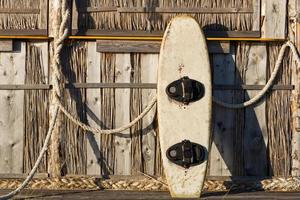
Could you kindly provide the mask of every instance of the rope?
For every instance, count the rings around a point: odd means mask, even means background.
[[[130,128],[134,125],[145,116],[146,116],[148,112],[152,109],[155,104],[157,100],[157,99],[156,95],[151,101],[149,105],[145,108],[143,112],[132,121],[129,123],[119,128],[109,130],[105,130],[96,128],[94,128],[83,123],[79,120],[74,117],[71,113],[67,111],[63,105],[59,102],[58,102],[59,104],[58,105],[61,111],[75,124],[81,127],[83,130],[91,132],[97,134],[111,134],[120,133]],[[128,134],[122,133],[123,135],[127,135]]]
[[[283,45],[279,53],[278,59],[277,59],[274,70],[271,75],[270,78],[265,86],[256,96],[249,100],[243,103],[236,104],[232,104],[226,103],[216,99],[217,98],[213,98],[213,101],[218,105],[226,108],[233,109],[239,109],[248,107],[256,103],[263,97],[264,97],[267,92],[271,87],[273,84],[278,73],[284,57],[285,52],[288,46],[292,51],[292,52],[295,57],[298,64],[300,63],[300,58],[296,48],[292,42],[289,41]]]
[[[168,186],[165,179],[161,177],[145,178],[142,177],[129,179],[104,179],[92,177],[61,177],[57,178],[33,179],[31,183],[25,189],[44,190],[88,190],[86,191],[103,189],[116,190],[153,191],[168,191]],[[300,182],[299,178],[295,177],[284,178],[278,177],[268,179],[246,180],[247,179],[235,180],[217,180],[209,179],[205,180],[203,190],[206,191],[216,192],[235,191],[260,191],[262,190],[272,192],[300,192]],[[22,182],[18,179],[5,179],[0,181],[0,189],[13,189],[19,187]]]
[[[44,144],[36,162],[35,163],[32,169],[27,177],[24,182],[20,185],[13,191],[9,193],[6,195],[0,196],[0,200],[5,200],[11,198],[16,195],[28,185],[28,184],[32,179],[37,170],[40,163],[43,157],[47,150],[48,145],[53,131],[58,113],[59,112],[59,108],[60,107],[56,106],[55,107],[53,114],[52,120],[51,120],[47,135],[46,136]]]
[[[64,40],[67,39],[68,33],[68,28],[67,24],[70,14],[69,10],[67,8],[67,0],[62,0],[61,3],[62,11],[61,9],[62,20],[61,24],[56,27],[55,34],[58,38],[54,45],[54,53],[52,66],[53,72],[52,76],[53,86],[53,91],[54,100],[53,98],[54,107],[51,111],[51,118],[48,131],[45,139],[44,144],[38,158],[29,174],[22,184],[18,188],[11,192],[6,195],[0,196],[0,200],[4,200],[11,198],[16,195],[27,186],[32,179],[37,170],[44,155],[47,150],[57,119],[60,109],[57,102],[57,99],[61,94],[59,85],[61,76],[59,71],[60,61],[60,55],[63,45]],[[54,2],[54,4],[59,4],[59,1]]]
[[[152,99],[150,103],[140,115],[128,124],[116,129],[108,130],[103,130],[96,128],[91,127],[83,123],[74,117],[73,117],[71,113],[67,111],[60,101],[61,93],[60,85],[61,79],[61,73],[59,69],[61,65],[60,55],[62,50],[65,39],[67,39],[69,31],[68,26],[68,22],[70,13],[67,7],[67,0],[58,0],[53,3],[57,5],[55,6],[61,5],[61,15],[61,20],[60,24],[56,24],[55,30],[54,45],[54,53],[52,62],[52,66],[53,74],[52,72],[53,94],[53,99],[52,99],[54,107],[51,111],[51,119],[47,135],[46,136],[44,144],[38,158],[29,174],[22,184],[13,191],[6,195],[0,196],[0,200],[8,199],[11,198],[17,194],[28,185],[28,184],[32,179],[46,151],[53,133],[59,112],[62,111],[71,121],[79,126],[85,130],[95,133],[104,134],[108,134],[119,133],[125,130],[130,128],[140,120],[152,109],[155,104],[157,100],[156,96]],[[237,109],[246,107],[252,105],[261,99],[271,87],[277,75],[283,59],[286,48],[290,47],[297,60],[298,64],[300,61],[300,59],[297,51],[295,47],[291,42],[287,42],[287,43],[283,45],[280,51],[278,59],[275,66],[275,69],[265,87],[259,93],[259,94],[252,99],[246,102],[239,104],[229,104],[213,99],[215,103],[221,106],[229,108]],[[58,138],[54,138],[53,141],[55,143],[59,142]],[[139,190],[142,187],[138,187]]]

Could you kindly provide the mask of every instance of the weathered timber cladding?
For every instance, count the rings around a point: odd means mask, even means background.
[[[26,90],[24,96],[24,157],[23,161],[24,169],[24,173],[28,173],[32,168],[38,156],[41,149],[47,133],[49,118],[48,119],[49,113],[48,109],[49,107],[49,92],[46,90]],[[26,61],[26,65],[25,84],[48,84],[48,43],[44,42],[36,43],[38,42],[27,43]],[[47,172],[47,157],[46,155],[38,169],[38,172]]]
[[[23,34],[28,34],[25,30],[41,29],[46,30],[47,28],[48,0],[2,0],[0,3],[0,29],[5,30],[7,35],[11,35],[10,30],[23,30]],[[3,31],[0,33],[5,35]],[[46,35],[46,32],[42,33]]]
[[[23,173],[23,158],[22,154],[24,147],[23,139],[24,133],[24,115],[23,117],[24,107],[23,105],[24,101],[24,91],[0,91],[0,109],[1,107],[0,121],[0,173]],[[0,84],[24,84],[25,79],[26,47],[26,42],[18,42],[14,45],[19,49],[10,53],[0,53]]]
[[[197,1],[171,1],[167,0],[147,1],[137,0],[131,1],[127,0],[109,1],[90,0],[86,1],[79,0],[75,0],[75,6],[73,6],[73,12],[76,20],[78,15],[78,21],[77,25],[73,20],[73,29],[86,30],[86,29],[109,30],[141,30],[145,31],[164,30],[167,25],[169,20],[176,15],[185,13],[191,15],[197,19],[204,29],[209,30],[235,30],[244,31],[259,30],[259,25],[260,7],[259,0],[232,0],[234,1],[219,0],[209,1],[211,0]],[[256,26],[252,26],[252,21],[257,21]]]
[[[208,174],[214,176],[265,176],[269,175],[282,176],[290,176],[293,167],[293,174],[299,174],[298,165],[292,165],[292,159],[297,160],[298,148],[295,144],[292,156],[292,138],[297,139],[297,131],[292,129],[292,121],[291,91],[282,91],[274,90],[262,101],[254,107],[233,111],[214,105],[214,114],[212,147]],[[111,31],[127,34],[125,31],[163,31],[171,18],[176,15],[173,10],[180,12],[192,8],[189,14],[197,18],[205,30],[249,31],[262,29],[263,37],[271,37],[282,38],[286,36],[285,1],[263,1],[263,15],[262,22],[255,20],[260,14],[260,1],[255,0],[175,1],[158,0],[154,1],[129,0],[94,0],[82,1],[74,0],[73,28]],[[152,175],[163,175],[163,170],[158,137],[159,129],[156,119],[156,111],[154,108],[146,117],[129,130],[123,132],[129,135],[100,136],[85,132],[64,117],[61,133],[61,142],[62,174],[80,174],[99,175],[120,174],[124,175],[144,173]],[[32,167],[42,146],[48,126],[49,114],[49,90],[0,90],[0,173],[27,173]],[[158,64],[158,54],[148,51],[139,50],[133,53],[130,49],[125,52],[114,51],[109,53],[97,52],[96,41],[82,42],[72,41],[67,43],[62,56],[63,60],[62,72],[65,76],[64,81],[72,83],[156,83],[156,72]],[[98,89],[69,88],[64,90],[64,103],[68,110],[82,121],[92,126],[107,129],[119,127],[129,122],[139,115],[156,93],[155,89]],[[263,43],[232,42],[226,44],[226,51],[214,52],[210,55],[215,85],[239,86],[245,84],[264,85],[272,71],[282,43]],[[0,53],[0,83],[9,85],[20,84],[48,84],[49,58],[49,42],[13,41],[13,49]],[[0,34],[8,33],[24,34],[12,29],[22,29],[30,33],[47,28],[47,0],[5,0],[0,2]],[[218,99],[231,103],[242,102],[257,94],[257,90],[242,90],[220,89],[213,92]],[[291,69],[293,65],[290,54],[286,52],[285,60],[275,83],[290,86],[293,73],[293,83],[298,89],[296,72]],[[47,172],[48,163],[46,154],[38,172]],[[76,7],[83,5],[84,9],[77,13]],[[213,13],[203,13],[204,6]],[[297,95],[294,91],[294,103],[297,103]],[[272,19],[278,19],[274,25]]]

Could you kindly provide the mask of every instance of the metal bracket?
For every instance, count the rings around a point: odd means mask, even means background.
[[[166,91],[167,95],[172,99],[173,99],[177,101],[188,105],[189,103],[194,102],[199,100],[203,97],[205,93],[205,89],[203,84],[195,80],[191,79],[188,79],[190,78],[186,76],[182,78],[173,82],[167,86]]]
[[[199,165],[204,162],[207,158],[207,149],[203,146],[199,144],[193,143],[188,140],[185,140],[180,143],[178,143],[172,146],[167,150],[166,155],[169,160],[174,163],[187,169],[193,166]]]

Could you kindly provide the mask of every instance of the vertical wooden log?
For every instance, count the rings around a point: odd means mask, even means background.
[[[285,39],[286,37],[286,33],[287,5],[287,0],[271,0],[273,1],[266,0],[265,3],[265,14],[264,29],[264,33],[263,37],[266,38],[270,38]]]
[[[100,141],[101,135],[95,135],[92,133],[88,133],[87,136],[87,175],[101,175],[101,163],[100,165],[101,160]],[[101,94],[100,89],[87,89],[87,116],[88,124],[93,127],[99,127],[102,125],[101,120]],[[92,41],[93,42],[88,42],[87,63],[87,83],[101,83],[101,78],[100,80],[101,75],[100,58],[101,54],[96,52],[96,42]]]
[[[244,162],[245,164],[245,175],[252,176],[267,176],[268,174],[267,168],[268,164],[267,153],[268,136],[266,126],[266,103],[262,101],[254,107],[250,107],[246,109],[245,118],[244,148],[245,158]],[[250,50],[249,57],[248,65],[246,73],[246,84],[255,84],[264,85],[266,82],[266,77],[267,55],[266,44],[262,43],[254,43]],[[259,92],[255,91],[247,91],[245,99],[248,100],[254,97]]]
[[[229,176],[232,174],[233,166],[233,153],[234,149],[233,144],[233,138],[235,118],[234,117],[235,112],[233,110],[227,109],[221,107],[215,106],[213,117],[213,142],[210,155],[210,165],[209,172],[211,176]],[[225,54],[213,54],[214,80],[214,84],[218,84],[233,85],[235,82],[235,57],[233,53],[225,55]],[[213,94],[216,98],[229,103],[234,103],[233,91],[214,91]]]
[[[144,173],[154,175],[155,171],[155,163],[156,139],[157,135],[153,123],[155,119],[156,113],[156,105],[142,120],[142,147],[143,161],[144,159],[143,165]],[[156,54],[142,54],[141,61],[141,83],[157,83],[157,76],[158,60],[159,56]],[[156,90],[142,90],[142,110],[146,107],[156,94]]]
[[[114,138],[115,149],[115,153],[114,174],[121,175],[131,175],[131,143],[130,130],[126,130],[121,133],[128,134],[126,135],[116,134]],[[130,89],[115,89],[115,127],[120,127],[130,122]],[[116,54],[116,58],[115,81],[117,83],[130,83],[131,71],[131,59],[130,54]]]
[[[49,91],[45,90],[25,90],[24,93],[24,110],[27,112],[24,112],[24,166],[23,173],[29,173],[37,159],[44,142],[49,124],[49,114],[48,110],[49,106]],[[49,68],[48,61],[48,42],[31,42],[27,43],[26,66],[25,84],[48,84],[48,72]],[[47,156],[45,156],[41,163],[38,169],[38,172],[47,173]]]
[[[61,134],[60,136],[62,121],[62,115],[59,113],[56,119],[55,127],[54,128],[52,133],[50,145],[49,150],[49,164],[48,168],[50,176],[54,177],[58,177],[61,176],[61,167],[60,148]],[[54,40],[51,47],[52,47],[53,51],[51,51],[52,55],[51,56],[53,59],[53,54],[57,53],[57,49],[54,48],[55,42],[57,41],[59,32],[58,34],[58,27],[61,21],[61,1],[57,0],[53,0],[50,4],[49,21],[49,35],[55,38],[54,39]],[[52,96],[50,102],[50,107],[49,111],[50,115],[50,120],[52,120],[54,116],[52,114],[55,107],[54,100],[54,96]],[[55,83],[55,79],[53,75],[53,67],[56,61],[52,59],[51,63],[51,84]],[[62,91],[62,85],[60,85],[60,91]],[[63,94],[63,92],[60,93]]]
[[[0,92],[0,109],[1,107],[0,117],[0,173],[23,173],[23,140],[24,138],[23,121],[24,91],[13,91],[4,90]],[[11,53],[0,53],[0,84],[24,84],[25,74],[26,45],[26,42],[15,41],[15,46],[19,50]]]
[[[300,82],[299,80],[300,76],[299,72],[296,67],[297,63],[294,62],[292,66],[292,84],[295,85],[295,90],[292,91],[292,106],[291,104],[292,110],[292,162],[292,176],[300,176]],[[300,27],[299,18],[298,21],[294,23],[295,27],[295,43],[298,49],[300,49]],[[299,14],[296,16],[300,17],[300,0],[296,0],[296,6],[295,4],[297,14]]]

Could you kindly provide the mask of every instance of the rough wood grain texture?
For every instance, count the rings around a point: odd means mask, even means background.
[[[48,27],[48,0],[40,0],[40,8],[39,13],[40,11],[39,15],[40,13],[39,22],[39,29],[47,29]]]
[[[49,105],[49,91],[43,90],[26,90],[24,96],[24,118],[25,116],[24,123],[24,167],[23,172],[28,173],[32,168],[37,159],[45,139],[46,134],[48,129],[49,115],[48,109]],[[49,82],[48,77],[49,64],[48,51],[48,42],[31,42],[27,44],[26,67],[25,84],[46,84]],[[38,169],[38,172],[47,172],[47,159],[43,159]],[[47,158],[47,155],[44,157]]]
[[[267,0],[265,3],[265,10],[266,8],[265,14],[264,29],[264,33],[263,37],[268,38],[277,38],[282,39],[286,38],[286,26],[287,20],[286,22],[287,14],[287,0],[275,0],[269,1]]]
[[[106,129],[113,129],[115,126],[115,98],[114,100],[115,94],[114,89],[101,89],[101,120],[102,124],[101,128]],[[115,154],[114,149],[114,135],[101,135],[100,147],[100,151],[104,157],[101,161],[101,166],[102,174],[105,175],[114,174],[114,163],[115,159],[114,158]],[[104,53],[101,56],[100,64],[101,72],[101,82],[106,83],[113,83],[115,80],[115,78],[116,54]]]
[[[100,52],[105,52],[124,53],[159,53],[160,47],[160,43],[162,42],[156,41],[118,41],[100,40],[102,41],[97,41],[97,51]]]
[[[0,52],[9,52],[13,51],[13,40],[0,40]]]
[[[235,112],[235,129],[233,137],[234,155],[233,153],[234,161],[234,167],[232,173],[233,176],[242,176],[245,174],[244,159],[244,144],[243,139],[244,141],[245,119],[245,109],[240,109]],[[236,49],[236,56],[235,60],[236,60],[235,64],[236,68],[235,77],[235,84],[240,85],[245,83],[245,77],[248,64],[251,43],[238,42],[235,47]],[[245,91],[234,91],[234,103],[240,103],[245,101]]]
[[[97,51],[100,52],[122,53],[159,53],[160,51],[161,42],[159,41],[125,41],[105,40],[98,40],[97,43]],[[230,42],[225,42],[211,41],[209,42],[208,43],[208,49],[209,53],[224,53],[226,54],[230,52]]]
[[[295,89],[292,93],[292,105],[291,103],[292,111],[292,156],[292,167],[291,174],[294,176],[300,176],[300,76],[299,71],[295,68],[297,67],[293,67],[292,70],[292,83],[297,85]],[[298,49],[300,48],[300,26],[299,19],[296,24],[294,36],[295,38],[295,43]],[[296,0],[296,8],[299,12],[300,10],[300,1]],[[295,61],[292,66],[296,66],[296,65]]]
[[[148,37],[162,37],[163,33],[163,31],[146,31],[126,30],[121,30],[123,31],[117,30],[107,30],[87,29],[82,29],[78,30],[72,30],[72,35],[79,36],[122,36],[126,37],[127,36]],[[222,30],[218,31],[210,30],[204,30],[204,33],[207,38],[260,38],[262,32],[258,31],[228,31]]]
[[[86,144],[85,131],[68,119],[63,115],[63,118],[60,135],[61,135],[61,149],[60,151],[62,164],[62,174],[86,174],[86,154],[82,152],[86,152]],[[72,43],[66,44],[62,54],[63,55],[62,62],[64,64],[62,68],[62,72],[64,75],[64,79],[61,81],[70,82],[86,83],[86,71],[87,67],[86,60],[86,42],[77,41]],[[71,114],[84,123],[86,123],[86,118],[85,103],[86,95],[84,89],[76,89],[72,88],[68,90],[64,90],[63,97],[63,102],[65,107]]]
[[[124,13],[148,13],[146,12],[153,13],[155,12],[160,13],[202,13],[209,14],[216,13],[220,14],[245,13],[251,13],[253,12],[253,8],[181,8],[167,7],[163,8],[159,7],[148,7],[150,8],[144,7],[120,7],[122,8],[117,8],[117,12]]]
[[[252,0],[253,6],[252,4],[253,8],[253,26],[252,30],[255,31],[261,31],[261,26],[260,28],[261,20],[261,0]]]
[[[264,175],[268,174],[267,146],[268,142],[268,137],[266,123],[266,105],[264,101],[262,101],[254,107],[247,108],[245,115],[245,123],[244,142],[245,170],[245,175],[254,176]],[[246,84],[266,84],[266,77],[267,55],[266,47],[264,43],[254,43],[251,47],[250,51],[249,56],[248,64],[246,74]],[[247,91],[245,99],[248,100],[253,97],[258,93],[255,91]]]
[[[114,174],[121,175],[130,175],[131,173],[132,160],[131,155],[131,143],[130,130],[125,130],[123,133],[128,135],[124,136],[116,134],[114,143],[115,153],[114,170]],[[130,89],[115,89],[115,127],[117,128],[129,123],[130,121]],[[129,83],[131,78],[131,69],[132,71],[131,62],[131,58],[130,54],[116,54],[115,73],[115,83],[122,82]]]
[[[223,30],[246,31],[251,31],[253,27],[253,14],[245,12],[227,14],[225,13],[197,13],[197,10],[203,12],[211,11],[215,10],[219,12],[228,11],[237,8],[241,10],[253,10],[253,0],[245,0],[241,1],[239,0],[225,1],[221,0],[203,1],[198,1],[194,0],[188,1],[174,1],[164,0],[148,1],[138,0],[134,1],[130,0],[123,0],[121,1],[82,1],[85,2],[82,6],[87,12],[79,13],[79,29],[85,30],[89,29],[100,30],[143,30],[150,31],[165,30],[168,23],[174,16],[184,14],[182,13],[171,13],[174,12],[180,12],[184,11],[189,15],[195,17],[202,27],[208,30],[214,30],[219,31]],[[115,10],[116,6],[120,9],[125,9],[146,8],[139,11],[153,11],[153,7],[161,11],[166,11],[171,8],[170,13],[160,13],[156,12],[140,13],[120,13]],[[99,8],[106,12],[94,12]],[[92,8],[89,10],[85,9],[88,7]],[[191,14],[190,9],[195,12]],[[238,10],[232,10],[235,12]]]
[[[143,171],[143,165],[142,144],[142,121],[139,121],[138,123],[134,125],[131,129],[132,139],[132,143],[131,147],[132,151],[132,174],[134,175],[138,173]],[[130,99],[131,103],[130,114],[131,119],[135,119],[142,111],[142,93],[141,89],[134,89],[132,90],[131,91],[131,95]],[[132,73],[131,82],[136,83],[141,83],[141,54],[133,54],[131,55],[132,65]]]
[[[235,118],[235,111],[216,106],[214,107],[213,122],[213,137],[212,142],[213,142],[210,155],[210,162],[209,175],[213,176],[218,175],[231,175],[234,167],[233,159],[234,151],[233,140],[233,136],[235,125],[234,116]],[[233,50],[232,53],[227,55],[221,54],[213,54],[213,66],[214,84],[233,85],[235,82],[235,56]],[[223,102],[233,103],[234,99],[234,95],[233,91],[214,91],[214,95],[217,99],[221,99]]]
[[[92,133],[87,133],[87,175],[97,175],[101,174],[101,160],[103,155],[100,150],[100,135],[95,135]],[[86,104],[88,124],[93,127],[98,127],[102,125],[101,120],[101,94],[100,89],[87,89],[87,104]],[[96,42],[88,42],[87,47],[87,83],[101,83],[101,73],[100,60],[101,54],[96,52]]]
[[[0,119],[0,131],[0,173],[23,173],[23,140],[24,134],[23,125],[23,115],[24,91],[0,91],[0,106],[1,110]],[[17,50],[11,53],[0,53],[0,84],[23,84],[25,77],[25,70],[26,48],[26,42],[19,42],[21,41],[15,43]]]
[[[270,169],[268,175],[275,176],[282,176],[286,177],[290,176],[292,162],[291,155],[292,144],[291,143],[292,138],[291,125],[292,124],[291,101],[292,98],[291,91],[272,91],[268,97],[266,102],[267,114],[268,145],[268,157],[270,161],[268,164]],[[285,59],[283,60],[281,69],[279,71],[277,78],[276,83],[285,84],[291,83],[293,68],[296,68],[294,64],[291,60],[291,56],[287,50],[285,55]],[[282,43],[268,43],[268,64],[267,68],[268,72],[268,76],[274,69],[275,65]]]
[[[152,175],[156,174],[155,173],[155,156],[157,148],[156,139],[157,135],[155,131],[154,122],[156,115],[156,106],[142,119],[142,143],[143,165],[143,169],[144,173]],[[157,76],[158,60],[159,56],[154,54],[143,54],[141,58],[141,82],[146,83],[157,82]],[[142,90],[142,109],[144,110],[145,108],[153,98],[156,94],[156,90]]]
[[[72,29],[78,29],[78,13],[79,5],[78,1],[74,0],[72,0],[72,27],[71,25]]]

